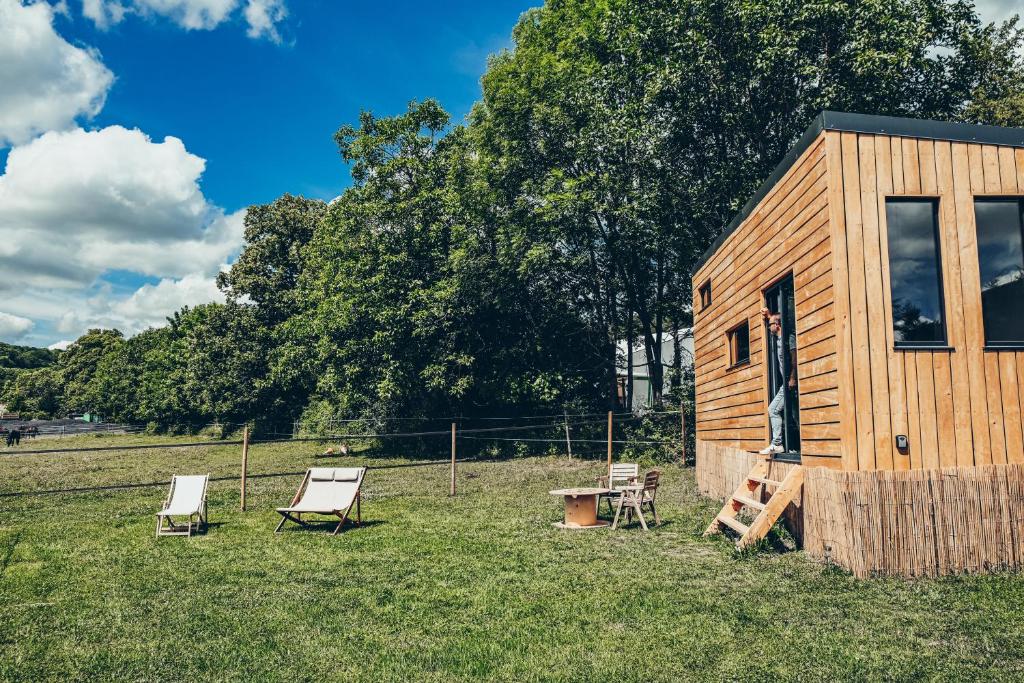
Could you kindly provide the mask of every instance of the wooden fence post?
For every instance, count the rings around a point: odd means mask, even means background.
[[[607,459],[609,482],[610,483],[613,447],[612,441],[613,437],[613,411],[608,411],[607,426]]]
[[[681,459],[680,466],[686,467],[686,427],[684,402],[682,398],[680,400],[680,415],[681,437],[680,455]]]
[[[450,479],[450,496],[456,496],[456,423],[451,423],[451,456]]]
[[[243,431],[242,458],[241,481],[241,512],[246,510],[247,470],[249,443],[249,428],[247,424]]]
[[[571,460],[572,456],[570,433],[567,418],[567,412],[564,408],[563,412],[564,420],[564,426],[567,449],[568,455],[568,459]]]

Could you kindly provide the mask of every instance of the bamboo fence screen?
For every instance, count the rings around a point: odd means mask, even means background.
[[[836,563],[859,577],[894,575],[912,577],[1013,570],[1024,568],[1024,465],[1012,464],[897,471],[841,471],[818,467],[807,469],[801,499],[787,509],[785,520],[810,556]],[[702,494],[721,499],[733,493],[755,462],[756,456],[748,452],[697,441],[697,482]],[[775,463],[771,476],[780,480],[791,465]]]

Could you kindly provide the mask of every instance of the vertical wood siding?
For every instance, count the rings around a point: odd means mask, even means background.
[[[839,383],[843,469],[894,470],[1016,463],[1024,463],[1024,403],[1024,353],[1015,350],[985,351],[974,203],[976,195],[1024,195],[1024,149],[965,143],[825,131],[834,284],[832,288]],[[894,351],[885,200],[892,196],[923,196],[939,198],[940,249],[949,351]],[[895,435],[907,434],[911,446],[906,454],[894,449]]]
[[[702,311],[698,294],[694,304],[697,434],[699,440],[744,450],[759,450],[768,440],[765,332],[759,314],[763,301],[762,290],[789,272],[793,273],[798,337],[798,375],[801,392],[801,432],[804,463],[839,467],[841,454],[840,397],[837,362],[836,291],[846,300],[848,285],[846,280],[836,288],[829,198],[831,169],[826,166],[825,137],[821,136],[801,156],[749,216],[694,275],[694,292],[710,278],[712,305]],[[726,331],[745,321],[750,327],[750,363],[730,369]],[[888,401],[887,395],[880,392],[876,398]]]

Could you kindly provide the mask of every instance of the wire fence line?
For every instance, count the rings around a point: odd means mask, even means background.
[[[300,436],[284,434],[281,438],[251,437],[249,426],[242,424],[244,438],[150,443],[105,443],[101,445],[54,448],[14,449],[1,454],[10,457],[21,455],[45,455],[73,453],[132,452],[230,447],[242,446],[242,463],[237,474],[211,477],[211,481],[241,481],[244,491],[246,480],[280,476],[296,476],[304,473],[292,471],[248,474],[248,452],[251,447],[267,444],[290,443],[319,443],[365,439],[377,440],[451,438],[451,459],[430,460],[419,463],[387,465],[370,465],[370,469],[435,465],[449,465],[451,469],[451,495],[455,495],[456,463],[481,462],[480,454],[487,458],[487,452],[472,447],[463,457],[456,457],[456,445],[459,441],[534,444],[565,444],[569,457],[581,460],[610,456],[612,447],[625,445],[656,446],[682,449],[684,443],[681,438],[673,439],[613,438],[613,428],[631,424],[642,418],[631,413],[606,413],[605,419],[586,419],[595,414],[573,414],[571,421],[568,414],[548,416],[549,422],[528,424],[462,427],[456,420],[448,429],[438,430],[358,432]],[[0,499],[39,495],[67,494],[166,486],[165,480],[75,486],[27,491],[0,492]],[[597,453],[573,452],[572,443],[583,445],[607,444],[608,450]],[[607,438],[587,438],[585,433],[608,426]],[[549,430],[558,434],[557,438],[544,437],[535,433]],[[229,428],[233,423],[211,423],[211,427]],[[571,428],[584,433],[573,438]],[[319,457],[342,454],[328,452]]]
[[[563,438],[538,439],[536,438],[515,438],[481,437],[466,436],[461,438],[471,440],[488,441],[553,443],[565,443],[567,439]],[[679,438],[671,440],[611,440],[610,443],[617,444],[658,445],[677,445],[681,442]],[[584,439],[572,438],[571,443],[609,443],[609,440],[595,439]]]
[[[342,425],[359,424],[385,424],[393,422],[453,422],[459,425],[462,432],[467,429],[464,425],[480,422],[506,422],[530,420],[559,420],[557,427],[568,421],[574,421],[569,425],[585,424],[576,421],[584,418],[603,417],[608,413],[570,413],[564,412],[540,415],[508,416],[464,416],[386,417],[334,418],[326,420],[317,420],[313,423],[298,421],[292,422],[288,431],[260,429],[261,434],[297,437],[306,433],[331,435],[335,432],[324,428]],[[128,434],[141,433],[150,429],[150,425],[126,423],[95,423],[73,420],[44,421],[0,418],[0,430],[16,427],[30,427],[32,432],[21,431],[21,437],[25,439],[44,436],[76,436],[107,433]],[[244,429],[250,422],[216,421],[199,425],[181,425],[177,429],[189,435],[207,432],[230,432]],[[637,417],[631,412],[613,412],[614,418],[618,421]]]
[[[183,443],[179,442],[169,442],[154,444],[142,444],[110,445],[86,447],[43,449],[20,449],[3,453],[6,456],[79,452],[124,451],[198,447],[244,445],[245,440],[234,439]],[[433,430],[429,431],[403,432],[351,433],[326,434],[308,437],[256,438],[247,441],[251,445],[277,443],[319,442],[352,439],[382,439],[415,438],[442,436],[452,436],[452,430]],[[605,420],[596,420],[519,426],[484,428],[455,429],[455,438],[472,438],[464,435],[532,431],[540,429],[557,429],[604,424]],[[562,442],[563,438],[544,440]],[[636,419],[628,418],[618,424]],[[495,437],[489,440],[500,440]]]
[[[0,492],[0,499],[62,494],[74,494],[137,489],[141,488],[168,487],[168,480],[161,481],[138,482],[53,489],[43,489],[28,491]],[[439,460],[410,462],[384,465],[366,465],[366,470],[384,470],[447,465],[447,461]],[[277,472],[246,474],[246,479],[265,479],[292,476],[301,476],[305,474],[305,470],[294,470]],[[209,482],[240,481],[243,475],[235,475],[213,476],[209,477]],[[468,463],[492,462],[492,460],[476,458],[467,458],[459,462]]]

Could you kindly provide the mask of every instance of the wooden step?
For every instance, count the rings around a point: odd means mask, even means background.
[[[734,530],[741,536],[745,535],[749,528],[737,520],[736,518],[725,515],[720,515],[717,519],[718,522],[727,526]]]
[[[759,510],[763,510],[766,504],[753,499],[747,496],[741,495],[734,495],[732,498],[733,501],[741,503],[745,506]]]
[[[705,536],[722,532],[726,526],[740,534],[735,546],[741,549],[755,543],[764,537],[789,503],[798,496],[803,484],[803,468],[798,465],[791,468],[782,481],[769,478],[769,463],[764,460],[759,460],[705,531]],[[749,526],[737,521],[736,515],[739,510],[736,505],[749,507],[759,511]],[[762,503],[753,498],[753,488],[761,484],[775,488],[766,502]]]
[[[746,480],[770,486],[778,487],[781,486],[782,482],[765,477],[759,476],[748,476]]]

